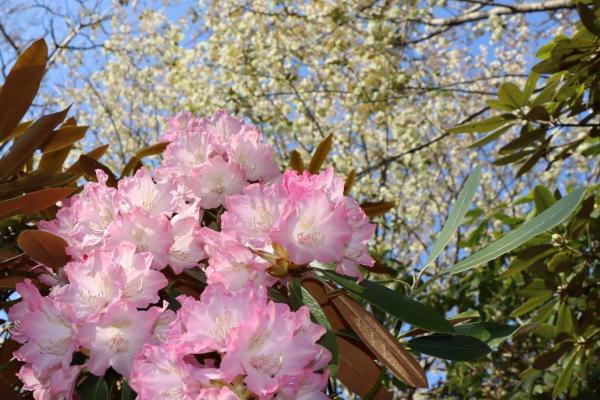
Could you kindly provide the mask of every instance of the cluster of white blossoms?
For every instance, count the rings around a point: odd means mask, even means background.
[[[404,2],[320,1],[282,3],[264,0],[250,2],[201,0],[181,3],[176,10],[148,0],[122,7],[116,0],[110,15],[109,37],[97,36],[103,47],[97,58],[98,69],[80,65],[91,59],[92,52],[76,53],[64,52],[60,61],[76,72],[65,83],[61,96],[65,102],[78,104],[82,122],[92,126],[101,141],[113,142],[112,163],[118,165],[140,148],[155,141],[166,116],[187,108],[191,113],[206,114],[224,107],[248,118],[273,139],[275,151],[284,159],[293,146],[305,155],[330,132],[337,138],[333,164],[341,174],[354,169],[359,173],[353,194],[358,198],[390,200],[402,196],[401,205],[386,218],[386,228],[377,231],[379,252],[389,251],[388,242],[399,245],[389,256],[403,264],[418,264],[423,249],[432,242],[432,236],[474,162],[489,160],[490,149],[479,151],[466,148],[473,140],[469,135],[449,135],[422,150],[393,158],[443,135],[443,131],[482,109],[485,97],[495,93],[499,84],[507,79],[518,80],[527,73],[527,57],[544,37],[550,36],[570,23],[567,13],[560,11],[540,25],[529,24],[529,15],[521,14],[495,16],[448,27],[438,23],[461,13],[466,14],[473,4],[457,1]],[[484,171],[482,204],[492,204],[515,196],[526,186],[514,181],[513,170],[496,168],[492,174]],[[538,177],[551,181],[550,172]]]

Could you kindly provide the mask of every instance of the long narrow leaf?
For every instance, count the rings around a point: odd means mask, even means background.
[[[351,278],[340,275],[330,271],[321,270],[320,272],[326,277],[339,285],[383,311],[399,319],[412,325],[426,329],[433,332],[453,333],[454,331],[452,324],[430,307],[405,296],[391,289],[371,281],[365,280],[359,284]]]
[[[482,250],[465,258],[447,270],[446,274],[453,274],[465,271],[494,259],[514,249],[530,240],[532,238],[553,228],[565,220],[575,209],[581,201],[585,192],[585,188],[581,187],[576,189],[544,211],[532,219],[526,222],[499,240],[493,243]]]
[[[367,347],[376,355],[378,360],[390,370],[398,379],[407,384],[414,387],[428,387],[427,377],[424,371],[418,362],[390,333],[386,328],[381,325],[373,315],[368,312],[360,305],[352,300],[345,293],[331,298],[331,301],[338,310]]]
[[[465,215],[468,209],[472,199],[478,187],[481,176],[481,169],[478,165],[469,176],[463,189],[459,195],[455,204],[446,222],[436,240],[434,244],[431,252],[423,268],[424,269],[428,267],[440,254],[450,241],[453,234],[457,230]]]

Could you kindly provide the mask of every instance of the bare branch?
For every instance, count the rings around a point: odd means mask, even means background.
[[[0,22],[0,33],[9,44],[16,52],[17,54],[21,54],[21,50],[19,47],[5,29],[4,27]]]
[[[495,7],[487,10],[467,12],[459,16],[451,18],[437,18],[426,20],[415,21],[431,26],[447,27],[459,25],[465,23],[479,21],[493,16],[506,15],[523,14],[541,12],[555,11],[563,9],[575,9],[575,1],[571,0],[551,0],[549,1],[543,1],[536,3],[532,3],[500,4],[494,3]]]
[[[357,173],[357,179],[358,179],[371,172],[378,169],[383,167],[390,163],[397,161],[402,158],[406,156],[420,151],[428,147],[450,135],[447,131],[423,144],[419,145],[399,154],[390,157],[384,158],[376,164],[368,167],[361,171]],[[466,123],[480,115],[490,108],[486,107],[478,111],[459,123],[458,125]]]

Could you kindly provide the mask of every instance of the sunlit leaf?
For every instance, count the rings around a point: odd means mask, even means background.
[[[410,386],[419,387],[428,387],[428,383],[426,375],[424,371],[415,358],[391,335],[389,331],[378,322],[373,315],[369,313],[360,305],[349,298],[347,295],[342,294],[337,296],[333,296],[330,300],[340,312],[356,333],[363,341],[368,348],[376,355],[378,360],[382,363],[399,379]]]
[[[307,170],[311,173],[315,174],[319,172],[327,157],[332,147],[333,136],[334,135],[330,134],[318,145],[312,156]]]
[[[49,141],[43,148],[43,153],[50,153],[67,147],[80,140],[84,137],[86,132],[88,128],[87,126],[77,126],[69,125],[60,128],[53,133]]]
[[[382,201],[378,202],[365,202],[360,205],[365,214],[371,218],[384,214],[391,210],[395,207],[396,203],[392,201]]]
[[[305,166],[302,157],[298,151],[297,150],[293,150],[290,154],[290,168],[300,173],[301,173],[305,170]]]
[[[464,133],[483,132],[487,132],[501,127],[505,125],[509,120],[515,118],[507,118],[504,116],[495,116],[479,121],[465,124],[454,127],[448,130],[448,132],[453,133]]]
[[[502,84],[500,88],[498,93],[499,99],[502,103],[507,105],[516,109],[522,107],[525,103],[525,99],[523,94],[517,85],[511,82],[507,82]]]
[[[11,199],[5,200],[0,202],[0,219],[4,219],[13,215],[33,213],[42,210],[51,206],[63,199],[73,192],[76,188],[48,188]]]
[[[426,268],[439,256],[451,239],[453,235],[460,225],[471,203],[471,201],[479,185],[481,174],[481,169],[478,165],[473,170],[469,176],[452,209],[445,224],[435,241],[430,254],[423,266],[422,269]]]
[[[40,39],[31,44],[18,58],[15,64],[10,71],[3,85],[0,89],[0,142],[4,141],[22,119],[32,102],[39,88],[40,83],[45,73],[46,62],[48,49],[44,40]]]
[[[149,146],[139,151],[128,161],[123,170],[121,174],[121,178],[122,177],[129,175],[135,172],[136,167],[141,161],[145,157],[162,153],[166,148],[169,143],[167,142],[161,142],[156,144]]]
[[[37,150],[46,142],[52,133],[53,129],[61,123],[67,115],[69,108],[53,114],[46,115],[37,120],[18,138],[14,142],[12,146],[6,155],[0,159],[0,181],[14,175],[32,155]]]
[[[355,182],[356,176],[356,172],[353,168],[347,176],[345,180],[344,187],[344,195],[348,196]]]
[[[467,257],[448,269],[446,273],[453,274],[465,271],[494,259],[512,250],[525,243],[532,238],[555,227],[566,219],[576,208],[581,201],[585,192],[585,188],[577,188],[557,202],[551,207],[530,220],[525,222],[517,228],[498,240],[481,250]]]

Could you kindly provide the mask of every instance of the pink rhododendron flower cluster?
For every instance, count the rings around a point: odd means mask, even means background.
[[[71,261],[57,271],[44,265],[38,280],[49,287],[41,292],[30,279],[16,286],[22,300],[10,309],[9,316],[13,323],[12,338],[24,345],[13,355],[25,364],[19,373],[24,389],[33,391],[35,399],[77,398],[74,388],[82,372],[102,377],[110,368],[127,380],[140,399],[327,399],[323,392],[328,378],[326,367],[332,355],[317,343],[326,330],[312,321],[305,305],[294,312],[285,304],[268,300],[267,289],[274,285],[285,287],[288,273],[310,273],[310,265],[331,264],[340,273],[361,278],[358,266],[374,265],[366,246],[375,229],[356,201],[343,194],[343,182],[330,168],[320,174],[279,172],[270,146],[261,142],[259,130],[221,111],[208,118],[197,119],[183,112],[169,121],[164,159],[152,176],[144,167],[110,188],[106,173],[97,170],[97,182],[87,183],[81,192],[63,203],[54,220],[39,222],[38,227],[64,238]],[[206,287],[201,291],[173,298],[171,288],[181,277]],[[206,282],[197,281],[198,273],[206,276]]]

